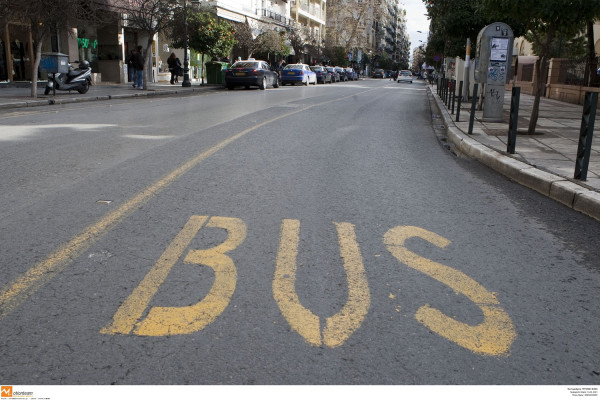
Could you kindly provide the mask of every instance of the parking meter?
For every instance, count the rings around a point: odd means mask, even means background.
[[[475,72],[478,82],[485,84],[485,88],[483,106],[483,120],[491,122],[502,122],[502,117],[505,88],[505,84],[509,82],[511,76],[510,72],[512,61],[512,52],[514,40],[514,35],[512,30],[506,23],[496,22],[485,27],[479,32],[477,40],[477,56],[478,60]]]

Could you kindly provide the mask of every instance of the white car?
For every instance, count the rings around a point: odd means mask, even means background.
[[[403,82],[410,82],[412,85],[413,80],[413,76],[411,71],[409,70],[401,70],[398,74],[397,81],[398,83]]]

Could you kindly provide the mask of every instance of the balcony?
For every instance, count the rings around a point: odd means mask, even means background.
[[[322,2],[316,2],[312,0],[291,0],[291,4],[290,2],[292,12],[295,12],[300,15],[313,21],[323,25],[325,24],[325,19],[324,21],[325,14],[322,10],[321,6]]]
[[[256,14],[263,17],[273,21],[280,25],[288,27],[295,27],[296,23],[295,21],[285,16],[268,9],[257,9]]]

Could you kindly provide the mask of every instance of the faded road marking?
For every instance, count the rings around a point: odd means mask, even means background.
[[[415,316],[418,321],[439,335],[455,343],[476,353],[487,355],[507,355],[516,337],[516,332],[510,317],[502,308],[494,295],[477,282],[465,274],[457,270],[422,257],[408,250],[405,246],[405,241],[410,238],[422,238],[438,247],[443,248],[450,244],[450,241],[434,233],[418,227],[410,226],[399,226],[389,230],[384,236],[384,243],[393,256],[402,263],[427,275],[450,287],[455,291],[464,295],[480,308],[484,316],[484,322],[476,326],[472,326],[453,319],[427,304],[419,308]]]

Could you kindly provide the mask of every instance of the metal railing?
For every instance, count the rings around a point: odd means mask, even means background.
[[[295,27],[296,25],[296,21],[285,16],[268,9],[258,9],[256,13],[256,14],[266,18],[268,18],[281,24],[286,26]]]

